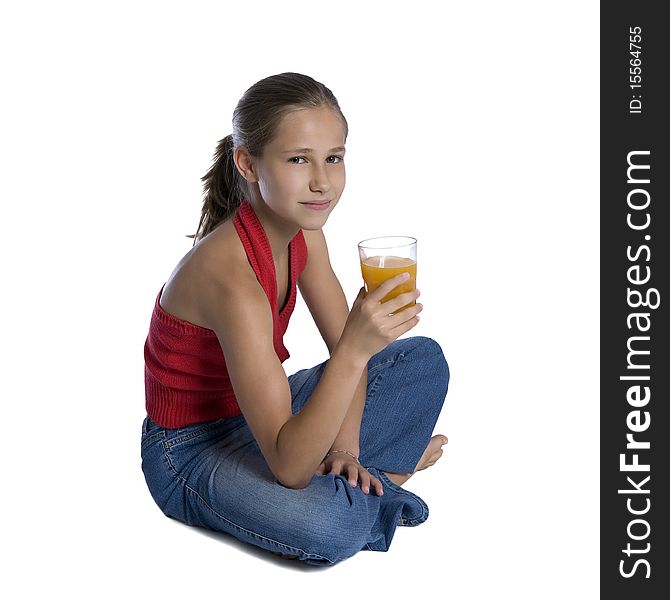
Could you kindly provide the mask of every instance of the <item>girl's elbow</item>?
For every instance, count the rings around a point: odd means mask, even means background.
[[[312,477],[307,477],[303,474],[284,471],[280,473],[275,473],[275,477],[278,483],[286,488],[298,490],[306,488],[311,481]]]
[[[298,490],[306,488],[311,480],[293,480],[284,478],[280,478],[276,477],[277,482],[281,485],[287,488],[291,489]]]

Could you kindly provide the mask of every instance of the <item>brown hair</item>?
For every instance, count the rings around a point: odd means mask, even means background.
[[[308,76],[297,73],[288,72],[261,79],[246,91],[235,108],[232,121],[233,133],[218,142],[211,167],[202,178],[204,185],[204,196],[201,216],[197,231],[194,237],[194,244],[212,231],[215,227],[235,214],[242,201],[249,194],[246,182],[237,170],[233,158],[234,149],[243,145],[252,156],[260,157],[264,148],[274,137],[281,119],[288,113],[301,108],[317,108],[325,105],[333,109],[344,123],[345,141],[348,134],[348,124],[333,93],[327,87]]]

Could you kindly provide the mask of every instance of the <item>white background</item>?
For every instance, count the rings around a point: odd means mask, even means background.
[[[598,308],[599,40],[598,3],[580,0],[554,5],[532,2],[97,2],[25,2],[0,9],[2,72],[1,120],[2,366],[2,595],[9,598],[230,597],[231,593],[278,598],[400,597],[428,591],[453,599],[598,597]],[[226,537],[208,535],[166,519],[152,502],[139,467],[139,434],[144,411],[143,348],[155,295],[189,245],[200,214],[201,183],[217,141],[231,131],[232,110],[245,90],[260,78],[286,71],[306,72],[333,89],[348,120],[347,188],[325,229],[333,263],[351,303],[361,284],[355,245],[361,239],[387,233],[419,238],[419,284],[425,309],[413,334],[434,337],[443,347],[452,371],[451,387],[436,430],[451,439],[440,462],[406,484],[429,503],[430,519],[417,528],[399,528],[388,553],[362,552],[332,568],[315,570],[275,559]],[[326,359],[326,349],[300,298],[285,340],[292,356],[284,365],[288,374]]]

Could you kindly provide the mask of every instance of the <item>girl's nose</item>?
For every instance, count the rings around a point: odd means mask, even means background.
[[[310,190],[316,192],[326,192],[330,189],[331,185],[325,169],[314,169],[312,173],[312,177],[310,183]]]

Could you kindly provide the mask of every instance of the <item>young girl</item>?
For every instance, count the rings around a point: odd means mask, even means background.
[[[204,177],[205,201],[193,248],[184,256],[157,296],[145,348],[146,417],[142,430],[142,467],[151,495],[166,515],[191,525],[217,530],[285,557],[294,557],[313,565],[331,565],[363,550],[388,551],[397,525],[416,526],[428,518],[428,508],[422,499],[401,487],[415,472],[432,465],[441,457],[445,435],[430,437],[447,393],[449,370],[439,344],[427,337],[397,338],[417,325],[421,304],[390,314],[417,299],[419,292],[408,292],[382,304],[382,298],[405,279],[402,273],[368,294],[362,287],[351,309],[331,267],[323,227],[340,199],[345,183],[344,156],[348,125],[331,90],[306,75],[286,73],[263,79],[247,90],[233,113],[233,133],[219,142],[212,167]],[[301,370],[287,378],[281,363],[290,356],[282,341],[297,299],[297,285],[330,352],[330,359],[310,369]]]

